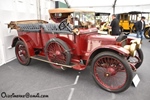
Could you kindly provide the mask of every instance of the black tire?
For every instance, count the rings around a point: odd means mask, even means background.
[[[146,28],[144,32],[144,35],[146,39],[150,39],[150,27],[148,28]]]
[[[121,27],[119,27],[119,29],[120,35],[123,31],[123,28]]]
[[[133,33],[136,33],[136,30],[135,25],[134,25],[131,30]]]
[[[136,69],[138,69],[141,65],[143,62],[144,57],[143,52],[141,49],[137,49],[137,53],[139,58],[140,58],[141,61],[136,64],[135,65]],[[129,59],[130,59],[129,57],[128,61]],[[132,57],[131,56],[131,58],[132,58]],[[136,57],[136,59],[137,59],[137,58]],[[130,62],[131,61],[129,61],[129,62]]]
[[[15,46],[15,52],[17,59],[18,60],[20,64],[25,65],[26,65],[26,66],[30,64],[31,60],[31,57],[30,59],[29,54],[26,46],[23,41],[17,41],[16,45]]]
[[[116,53],[107,51],[106,52],[102,52],[95,56],[92,62],[92,74],[94,75],[92,75],[96,83],[103,89],[107,91],[116,93],[126,91],[124,90],[128,89],[132,82],[132,78],[133,78],[132,74],[132,70],[131,70],[130,66],[126,60],[126,59]],[[120,82],[112,80],[116,78],[117,77],[118,77],[117,79],[123,80],[123,82],[119,81]],[[124,73],[125,71],[126,75],[122,74],[122,75],[121,77],[120,73]],[[97,70],[96,68],[101,68],[101,70]],[[98,71],[102,71],[100,73],[96,72]],[[121,84],[117,86],[114,85],[117,84]],[[98,74],[101,74],[101,76],[98,76]],[[125,81],[124,78],[122,76],[125,76]],[[103,70],[103,69],[107,69],[108,70]],[[104,79],[104,80],[102,79],[103,77]],[[103,61],[104,58],[104,63]],[[114,58],[114,63],[113,61]],[[106,56],[106,60],[105,58]],[[108,64],[107,62],[108,60]],[[109,63],[109,67],[108,65]],[[107,64],[107,68],[106,66]],[[110,85],[107,85],[108,84]]]
[[[69,47],[67,45],[64,41],[57,38],[54,38],[50,39],[47,43],[45,48],[45,52],[47,59],[51,62],[59,63],[60,64],[69,65],[71,60],[71,56]],[[49,64],[54,68],[60,70],[65,70],[66,68],[66,67],[54,65],[55,64]],[[63,57],[61,58],[59,60],[59,57]],[[58,52],[59,54],[56,53]]]

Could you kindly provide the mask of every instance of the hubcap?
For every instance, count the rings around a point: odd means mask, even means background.
[[[108,77],[116,74],[118,72],[113,68],[107,68],[107,70],[105,74],[106,77]]]
[[[62,54],[61,53],[60,51],[56,51],[55,53],[57,56]]]
[[[27,62],[28,58],[27,52],[25,46],[21,44],[18,44],[16,48],[16,54],[19,61],[23,64],[25,64]]]

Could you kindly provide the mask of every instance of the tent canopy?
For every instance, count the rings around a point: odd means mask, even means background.
[[[132,0],[128,1],[124,0],[56,0],[56,1],[60,1],[65,3],[65,1],[69,2],[68,3],[71,7],[72,8],[84,9],[89,10],[93,10],[99,12],[104,12],[113,13],[114,10],[113,8],[113,4],[115,7],[115,11],[114,13],[120,13],[124,12],[135,11],[150,12],[150,0]]]

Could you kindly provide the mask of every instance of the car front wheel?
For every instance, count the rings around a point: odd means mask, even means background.
[[[93,60],[92,63],[92,75],[97,84],[103,89],[107,91],[116,93],[118,92],[122,92],[129,88],[130,84],[131,86],[132,80],[132,71],[128,63],[125,58],[124,58],[116,53],[107,51],[108,52],[102,52],[96,55]]]

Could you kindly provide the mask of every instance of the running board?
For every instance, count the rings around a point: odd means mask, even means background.
[[[46,58],[39,56],[31,56],[30,58],[34,59],[48,63],[60,66],[69,68],[73,68],[74,65],[70,66],[71,65],[66,65],[53,62],[48,61]]]

